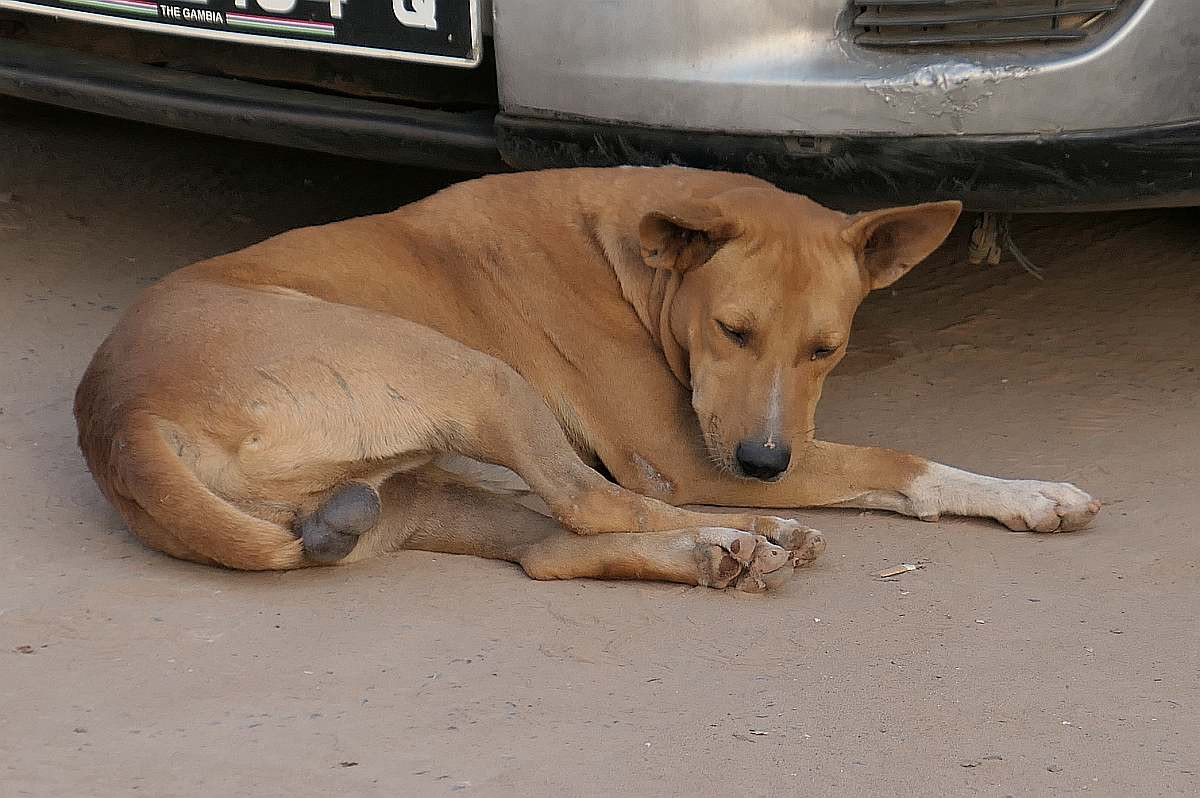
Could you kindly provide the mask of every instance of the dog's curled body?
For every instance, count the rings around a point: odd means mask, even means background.
[[[868,289],[897,277],[942,241],[958,212],[949,202],[850,218],[745,176],[676,169],[569,170],[498,176],[463,183],[395,212],[294,231],[175,272],[148,289],[129,307],[86,369],[74,408],[85,458],[103,492],[142,541],[175,557],[244,569],[276,569],[354,560],[403,547],[469,553],[518,561],[534,577],[641,577],[762,590],[816,557],[825,544],[814,530],[771,516],[701,514],[675,508],[685,502],[778,507],[888,500],[889,509],[994,514],[958,495],[931,510],[913,490],[945,469],[901,453],[833,446],[812,439],[811,417],[823,378],[844,348],[854,310]],[[551,520],[437,465],[448,454],[513,470],[550,507]],[[732,291],[758,309],[737,318],[757,325],[755,360],[742,363],[743,391],[733,391],[721,370],[743,355],[711,324]],[[1054,483],[1034,483],[1062,529],[1082,525],[1098,508],[1085,493],[1044,495]],[[790,448],[790,467],[766,480],[746,458],[747,441],[761,435],[771,450],[781,440]],[[1045,509],[1025,507],[1010,494],[1004,506],[1009,526],[1046,527]],[[766,335],[771,319],[799,313],[816,320],[795,332]],[[793,354],[797,346],[837,352],[826,365]],[[601,464],[622,488],[593,470]]]

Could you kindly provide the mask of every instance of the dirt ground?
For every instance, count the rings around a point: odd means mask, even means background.
[[[1018,220],[1015,237],[1048,277],[1040,283],[1012,264],[986,270],[965,265],[962,232],[930,262],[863,308],[851,355],[828,385],[820,416],[822,438],[904,447],[952,464],[998,475],[1074,480],[1108,505],[1090,532],[1044,536],[1009,532],[989,522],[950,519],[936,524],[859,511],[803,512],[831,541],[826,557],[777,596],[749,597],[650,583],[535,583],[510,564],[409,552],[351,567],[276,574],[240,574],[173,561],[137,544],[99,494],[77,453],[70,398],[91,352],[138,290],[171,269],[291,227],[387,208],[432,191],[448,177],[226,142],[0,101],[0,683],[0,793],[6,796],[580,795],[1200,795],[1200,540],[1197,536],[1200,397],[1200,211],[1184,210]],[[887,582],[873,574],[899,562],[922,562],[920,570]]]

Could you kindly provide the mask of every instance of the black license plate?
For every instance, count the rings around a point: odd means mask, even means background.
[[[223,40],[457,66],[476,66],[481,58],[480,0],[162,0],[0,0],[0,7],[149,30]]]

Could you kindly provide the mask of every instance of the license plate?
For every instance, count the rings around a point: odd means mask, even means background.
[[[167,33],[222,40],[465,67],[478,65],[482,54],[479,0],[162,0],[0,0],[0,7]]]

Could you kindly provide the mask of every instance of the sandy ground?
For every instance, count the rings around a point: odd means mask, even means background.
[[[256,575],[193,566],[147,551],[124,530],[87,475],[75,446],[70,397],[85,363],[120,311],[144,285],[174,268],[290,227],[387,208],[430,191],[446,177],[189,136],[0,101],[0,699],[0,793],[6,796],[476,795],[1194,795],[1200,793],[1198,538],[1200,211],[1023,219],[1016,236],[1049,277],[1040,283],[1012,265],[984,271],[964,264],[961,239],[862,311],[853,353],[828,387],[821,413],[822,437],[905,447],[967,468],[1004,475],[1073,480],[1104,499],[1108,507],[1089,533],[1037,537],[966,519],[927,524],[879,513],[805,512],[831,539],[825,559],[774,597],[750,597],[647,583],[534,583],[509,564],[409,552],[348,568]],[[891,564],[920,561],[922,569],[890,582],[872,575]]]

